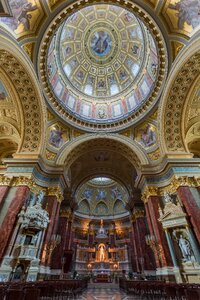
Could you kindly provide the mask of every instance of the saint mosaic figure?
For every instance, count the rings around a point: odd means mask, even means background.
[[[62,146],[64,142],[63,135],[63,131],[56,126],[56,127],[51,130],[50,132],[49,143],[54,146],[58,148]]]
[[[146,147],[152,146],[156,141],[156,135],[154,130],[152,130],[152,128],[150,124],[146,124],[148,125],[142,130],[141,134],[141,138],[140,142]]]

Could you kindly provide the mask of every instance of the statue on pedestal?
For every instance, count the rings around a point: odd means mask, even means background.
[[[99,254],[100,260],[100,261],[104,261],[105,259],[105,246],[104,245],[100,245],[99,250],[100,256]]]
[[[190,261],[191,259],[192,252],[191,247],[189,241],[182,237],[184,236],[180,235],[178,243],[181,251],[182,253],[182,255],[185,261]]]

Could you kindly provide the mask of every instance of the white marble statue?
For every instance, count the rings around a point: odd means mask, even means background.
[[[173,202],[173,200],[169,192],[165,191],[164,194],[164,199],[165,203]]]
[[[191,259],[192,252],[190,244],[188,240],[186,239],[181,235],[180,236],[180,237],[178,241],[179,246],[182,253],[182,255],[185,261],[190,261]]]

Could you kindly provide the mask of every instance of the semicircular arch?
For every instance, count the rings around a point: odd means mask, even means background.
[[[45,104],[38,80],[35,71],[29,58],[16,43],[11,35],[2,27],[0,29],[0,67],[9,79],[14,87],[20,102],[20,107],[23,113],[23,117],[24,121],[22,125],[23,133],[17,153],[15,155],[16,159],[18,157],[22,158],[28,156],[37,157],[44,150],[45,134],[44,125],[46,118],[46,111]]]
[[[199,40],[195,40],[191,45],[181,51],[179,55],[178,55],[169,75],[167,83],[162,96],[159,108],[159,114],[158,118],[160,141],[161,154],[169,156],[172,155],[179,155],[187,157],[192,157],[187,147],[184,137],[184,117],[185,119],[184,111],[187,104],[189,100],[188,94],[189,94],[194,82],[200,74],[200,47]]]
[[[66,165],[69,167],[81,154],[90,149],[101,148],[103,149],[108,148],[111,150],[121,153],[124,156],[132,163],[136,166],[136,168],[140,169],[141,165],[145,165],[149,163],[149,161],[147,157],[139,145],[133,141],[130,142],[130,139],[122,136],[118,134],[97,134],[95,135],[87,134],[79,137],[74,141],[71,142],[71,144],[68,143],[67,147],[64,147],[61,152],[57,159],[56,164],[61,165]]]

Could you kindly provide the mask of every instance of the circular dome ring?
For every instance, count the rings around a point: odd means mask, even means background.
[[[40,51],[40,76],[45,88],[45,95],[49,103],[61,118],[72,125],[90,132],[95,131],[105,131],[114,132],[125,128],[139,121],[153,106],[159,98],[167,71],[167,58],[165,54],[166,49],[164,41],[160,32],[150,17],[140,8],[134,4],[129,5],[128,10],[125,9],[127,2],[122,7],[114,5],[106,4],[91,5],[81,9],[69,17],[69,13],[74,5],[69,6],[56,17],[54,23],[51,24],[41,44]],[[109,10],[119,10],[122,18],[124,18],[121,26],[124,36],[128,27],[125,23],[125,13],[137,26],[140,38],[134,39],[128,45],[127,51],[123,50],[123,40],[120,35],[120,30],[116,30],[116,24],[109,23],[107,19],[96,19],[92,25],[86,24],[87,30],[84,32],[82,40],[78,40],[79,29],[77,28],[73,54],[70,58],[70,41],[65,39],[63,32],[72,27],[71,22],[75,14],[82,15],[87,11],[95,9],[96,5],[100,12],[103,7],[112,15]],[[55,55],[51,51],[51,46],[56,52],[57,74],[62,74],[61,78],[53,85],[55,78],[49,76],[50,67],[47,72],[46,65],[50,66],[49,61],[49,57]],[[83,63],[78,63],[79,67],[72,70],[68,60],[72,59],[77,56],[80,52],[84,54]],[[53,35],[59,32],[62,43],[57,47],[52,47]],[[122,58],[126,53],[125,59],[132,60],[132,74],[130,65],[129,68],[124,60],[120,65],[119,54]],[[140,56],[134,57],[134,51],[137,52],[137,45],[140,45]],[[67,58],[63,56],[63,44],[68,54]],[[154,45],[155,54],[152,53],[149,45]],[[147,24],[151,24],[151,35],[147,28]],[[109,69],[117,61],[116,69]],[[95,72],[94,68],[96,68],[97,75],[93,76],[91,72]],[[64,16],[68,17],[63,23]],[[114,82],[109,85],[111,78]],[[135,67],[138,58],[139,64]],[[132,46],[132,54],[129,53]],[[86,2],[82,1],[83,7]],[[86,21],[83,17],[81,21]],[[100,25],[95,28],[95,24]],[[128,75],[126,81],[126,72]]]

